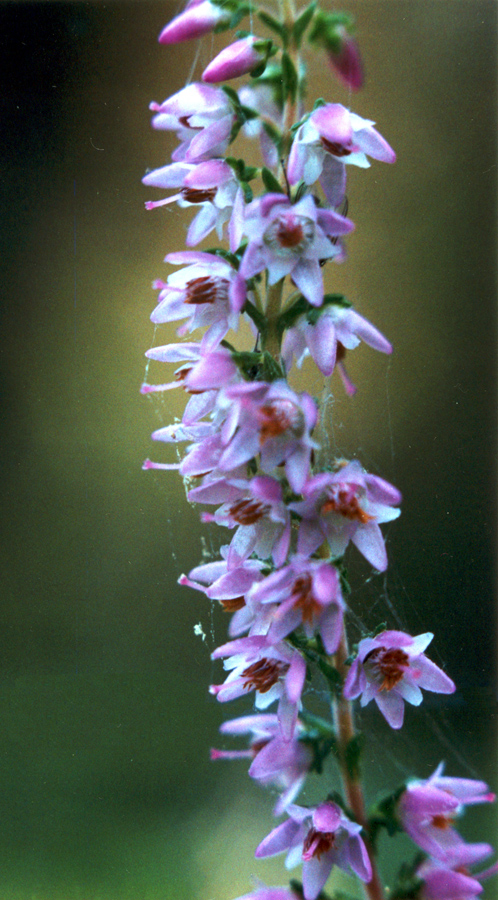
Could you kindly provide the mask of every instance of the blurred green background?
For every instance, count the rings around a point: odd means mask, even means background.
[[[143,458],[174,459],[167,447],[150,445],[149,432],[181,413],[183,396],[167,394],[164,403],[139,396],[147,347],[174,339],[173,329],[154,330],[148,318],[155,302],[151,279],[165,276],[164,253],[182,248],[190,213],[172,209],[144,213],[143,173],[168,161],[176,140],[149,128],[148,104],[180,89],[190,74],[197,46],[159,47],[155,38],[177,9],[176,5],[138,2],[8,3],[0,4],[2,260],[1,324],[3,583],[1,606],[0,899],[14,900],[228,900],[250,889],[250,875],[285,884],[282,861],[255,862],[252,850],[271,826],[272,797],[248,782],[244,764],[209,763],[208,747],[221,745],[217,730],[222,718],[251,708],[241,703],[224,710],[207,693],[207,684],[222,679],[208,652],[225,639],[226,620],[201,597],[176,586],[176,578],[219,544],[220,536],[208,529],[203,545],[197,516],[175,474],[141,472]],[[459,684],[455,698],[430,698],[419,711],[408,708],[404,730],[395,735],[370,707],[361,718],[369,737],[365,761],[370,799],[412,773],[424,778],[445,758],[448,774],[496,780],[495,632],[494,613],[496,513],[495,469],[496,217],[496,4],[490,0],[370,0],[345,6],[356,15],[367,74],[366,89],[351,100],[316,57],[312,65],[312,91],[374,120],[398,153],[398,164],[350,172],[348,194],[356,231],[348,240],[349,261],[327,272],[329,290],[342,290],[395,344],[391,361],[363,346],[348,359],[350,375],[361,389],[351,401],[337,379],[326,385],[307,367],[305,386],[316,394],[332,392],[325,427],[332,454],[358,454],[365,466],[394,482],[404,494],[403,514],[388,532],[390,566],[387,576],[374,576],[356,559],[354,609],[368,626],[383,620],[415,632],[435,631],[432,656]],[[493,840],[493,810],[475,809],[461,824],[468,838]],[[223,44],[224,37],[202,41],[193,78]],[[406,846],[399,838],[383,871],[390,877]],[[317,789],[312,782],[301,799],[312,803]],[[207,639],[193,635],[200,622]]]

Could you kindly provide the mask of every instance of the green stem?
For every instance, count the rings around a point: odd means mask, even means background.
[[[278,362],[280,362],[280,355],[281,335],[277,327],[277,321],[281,307],[284,279],[282,278],[275,284],[269,287],[267,293],[266,315],[267,327],[262,342],[262,349],[268,352]]]

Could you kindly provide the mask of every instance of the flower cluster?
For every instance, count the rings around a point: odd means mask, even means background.
[[[201,519],[229,530],[219,559],[195,567],[178,581],[215,599],[230,616],[229,641],[216,648],[211,658],[222,661],[227,676],[209,690],[223,704],[251,694],[257,711],[225,722],[221,734],[248,737],[248,749],[212,750],[213,759],[249,758],[249,776],[277,790],[275,814],[288,816],[257,846],[257,858],[286,851],[288,868],[302,863],[303,887],[259,889],[250,896],[262,900],[317,900],[334,866],[358,876],[372,900],[383,896],[374,856],[371,825],[365,815],[355,748],[359,747],[350,702],[358,697],[363,707],[373,699],[393,730],[403,726],[404,701],[416,706],[422,701],[422,689],[447,695],[456,689],[451,679],[423,653],[433,637],[386,630],[362,638],[353,657],[348,656],[346,629],[350,593],[343,561],[350,543],[378,573],[389,565],[382,526],[399,517],[400,491],[363,467],[359,460],[331,460],[325,471],[317,468],[319,404],[307,393],[292,389],[286,373],[309,355],[326,378],[337,371],[349,395],[356,391],[344,367],[345,354],[363,343],[385,354],[392,353],[391,343],[341,295],[327,293],[323,274],[346,257],[344,241],[355,225],[346,215],[346,166],[370,167],[370,159],[393,164],[396,154],[372,123],[337,103],[321,101],[306,112],[301,48],[305,32],[310,43],[324,50],[334,72],[354,90],[362,86],[362,67],[349,16],[321,12],[314,3],[296,15],[285,3],[280,20],[261,10],[258,17],[274,37],[243,33],[208,65],[201,78],[152,108],[154,129],[173,132],[179,141],[169,163],[145,175],[144,185],[173,193],[145,204],[149,210],[173,203],[195,211],[185,239],[188,248],[196,247],[214,231],[228,247],[171,252],[164,260],[176,269],[153,285],[160,294],[151,318],[156,325],[177,322],[178,342],[153,347],[145,355],[156,364],[177,367],[159,383],[142,385],[144,395],[181,388],[189,395],[181,421],[158,429],[151,437],[158,442],[187,445],[179,462],[144,462],[144,468],[177,470],[189,483],[188,501],[202,506]],[[429,858],[417,873],[431,899],[443,872],[477,885],[458,868],[488,855],[488,845],[466,845],[449,826],[443,834],[441,824],[463,804],[489,798],[481,784],[443,778],[439,771],[427,784],[408,784],[398,803],[399,821]],[[253,6],[240,0],[193,0],[159,35],[163,44],[198,38],[212,30],[234,29]],[[329,753],[338,761],[345,797],[336,791],[313,808],[294,804],[309,772],[318,771]],[[334,697],[335,722],[313,716],[304,708],[303,693],[318,674]],[[258,168],[232,155],[231,146],[242,128],[247,137],[259,140],[263,164]],[[238,350],[228,339],[244,319],[258,335],[254,351]],[[250,83],[235,89],[218,83],[250,74]]]

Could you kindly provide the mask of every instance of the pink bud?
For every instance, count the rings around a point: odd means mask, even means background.
[[[213,30],[215,26],[223,22],[228,22],[230,15],[220,7],[213,4],[208,0],[202,0],[202,2],[190,5],[164,28],[158,39],[161,44],[172,44],[188,40],[199,38]]]
[[[202,81],[210,83],[217,83],[238,77],[248,73],[264,60],[264,53],[256,50],[253,45],[259,39],[251,35],[235,42],[221,51],[205,70],[202,75]]]
[[[332,68],[343,82],[353,91],[357,91],[363,86],[364,80],[363,68],[360,53],[356,40],[352,38],[344,27],[338,29],[341,39],[340,49],[336,52],[329,49],[328,54],[328,58]]]

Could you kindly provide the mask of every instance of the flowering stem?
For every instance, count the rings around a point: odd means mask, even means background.
[[[281,335],[277,327],[277,321],[281,308],[284,279],[283,278],[269,287],[267,293],[266,316],[266,327],[262,342],[263,350],[266,350],[278,363],[280,356]]]
[[[347,760],[347,749],[351,742],[356,736],[353,717],[352,706],[349,700],[342,696],[334,700],[332,705],[336,734],[338,739],[340,755],[341,776],[348,804],[354,814],[357,821],[363,828],[363,839],[370,859],[372,870],[372,879],[364,885],[366,896],[371,900],[384,900],[384,891],[377,870],[375,856],[367,834],[365,808],[362,786],[357,774],[352,772]],[[334,657],[334,663],[337,670],[344,680],[347,673],[346,661],[349,655],[347,636],[344,629],[339,647]]]

